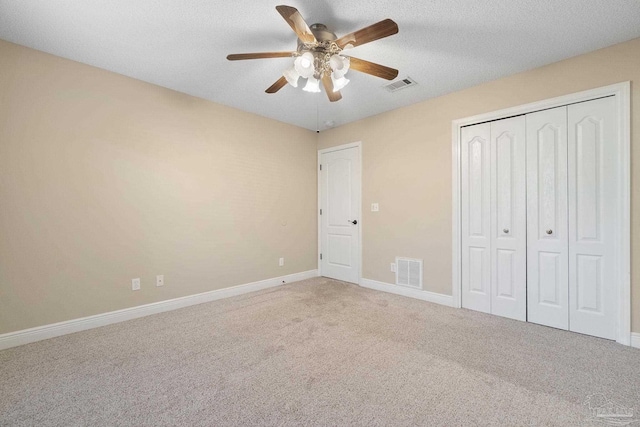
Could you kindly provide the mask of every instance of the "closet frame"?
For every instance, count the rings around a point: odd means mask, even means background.
[[[462,297],[461,206],[461,128],[467,126],[493,121],[605,97],[614,96],[618,121],[620,154],[618,161],[619,185],[618,190],[618,209],[619,215],[616,225],[616,249],[617,261],[616,265],[617,277],[614,284],[617,297],[616,330],[616,343],[631,346],[631,247],[630,243],[631,233],[630,188],[631,184],[630,169],[630,110],[631,106],[630,93],[630,82],[628,81],[558,97],[455,120],[452,123],[452,285],[453,306],[458,308],[462,308]]]

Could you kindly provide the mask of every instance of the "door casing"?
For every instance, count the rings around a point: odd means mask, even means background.
[[[452,121],[452,293],[454,306],[461,308],[461,270],[461,168],[460,131],[462,127],[534,112],[615,95],[615,101],[619,133],[618,186],[617,191],[618,215],[616,229],[617,278],[615,282],[618,312],[616,314],[616,342],[625,345],[631,345],[631,249],[630,172],[630,107],[630,81],[611,85],[487,113]]]

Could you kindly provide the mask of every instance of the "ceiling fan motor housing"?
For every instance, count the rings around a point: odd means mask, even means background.
[[[312,32],[318,41],[333,41],[337,39],[335,33],[329,31],[326,25],[318,23],[309,26]]]
[[[337,38],[336,34],[328,30],[327,26],[319,23],[314,23],[309,28],[318,42],[313,44],[305,43],[298,39],[297,44],[297,52],[300,55],[306,52],[310,52],[314,55],[315,61],[315,69],[318,71],[314,77],[321,80],[323,73],[330,70],[327,69],[329,65],[328,60],[331,55],[338,54],[341,50],[334,42]]]

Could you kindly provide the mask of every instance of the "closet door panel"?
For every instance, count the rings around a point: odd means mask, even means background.
[[[491,282],[491,313],[498,315],[524,321],[526,320],[526,175],[525,116],[520,116],[497,121],[491,123],[491,262],[492,269]]]
[[[615,305],[616,301],[615,274],[615,224],[617,216],[617,173],[618,139],[615,112],[615,98],[610,97],[572,105],[568,107],[568,145],[569,159],[568,163],[569,209],[569,274],[570,330],[609,339],[615,339]]]
[[[491,269],[490,238],[491,229],[490,222],[490,123],[462,128],[461,133],[461,162],[462,166],[461,183],[462,258],[462,307],[489,313],[491,309],[490,288]]]
[[[569,326],[568,301],[568,253],[567,196],[567,111],[566,106],[526,115],[527,153],[527,299],[528,321],[567,330]]]

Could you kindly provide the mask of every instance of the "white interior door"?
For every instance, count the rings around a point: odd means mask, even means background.
[[[491,238],[491,222],[490,195],[491,191],[490,146],[490,124],[486,123],[467,127],[461,129],[461,220],[462,237],[461,241],[462,253],[462,307],[489,313],[491,312],[491,256],[490,252]]]
[[[360,195],[361,181],[360,147],[354,147],[321,154],[320,189],[321,257],[321,275],[353,283],[359,283],[360,237]]]
[[[616,233],[618,173],[618,142],[615,97],[609,97],[568,106],[568,128],[569,160],[568,164],[569,210],[569,320],[570,330],[609,339],[616,339],[616,296],[615,251]]]
[[[526,282],[527,278],[526,215],[526,137],[525,116],[520,116],[491,122],[491,301],[491,313],[510,318],[526,321]]]
[[[567,178],[567,107],[560,107],[526,115],[527,149],[527,294],[528,321],[567,330],[569,325],[568,300],[568,255]]]

